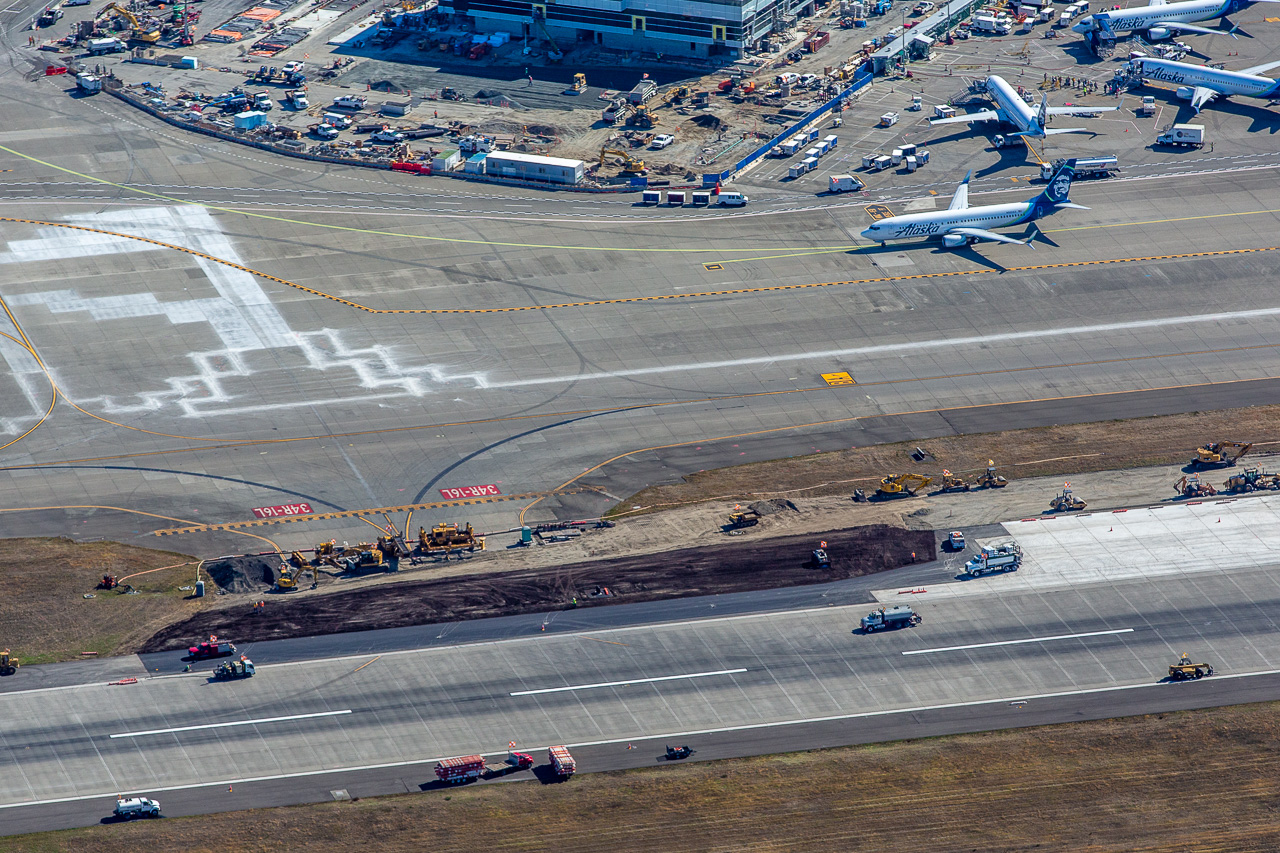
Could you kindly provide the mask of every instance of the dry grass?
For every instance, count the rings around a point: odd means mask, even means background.
[[[614,514],[624,514],[635,505],[651,510],[714,499],[738,500],[775,496],[821,496],[851,493],[854,488],[874,487],[885,475],[910,471],[937,476],[943,468],[971,478],[985,469],[988,458],[1010,479],[1183,463],[1191,458],[1195,448],[1210,441],[1233,440],[1255,443],[1255,452],[1280,446],[1280,405],[975,434],[870,446],[710,470],[686,477],[681,483],[647,488],[620,503]],[[918,445],[936,458],[919,464],[909,455]]]
[[[190,594],[177,587],[195,583],[195,559],[185,555],[133,547],[110,542],[80,544],[64,539],[0,539],[0,645],[9,647],[24,665],[79,658],[85,650],[103,655],[131,653],[160,628],[193,614],[214,599],[185,600]],[[121,577],[180,563],[184,566],[144,574],[126,581],[140,593],[134,596],[94,589],[104,573]],[[85,593],[97,593],[93,599],[83,598]]]
[[[1074,724],[644,770],[583,775],[564,785],[508,784],[432,793],[49,833],[0,840],[4,853],[164,850],[246,853],[264,851],[417,853],[424,850],[546,851],[798,851],[1084,851],[1088,853],[1183,851],[1274,851],[1280,848],[1280,798],[1275,785],[1280,746],[1279,704],[1266,704]]]

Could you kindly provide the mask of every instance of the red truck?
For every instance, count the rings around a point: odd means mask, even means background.
[[[234,644],[227,642],[219,642],[216,636],[211,636],[208,641],[204,641],[188,649],[189,656],[196,659],[203,659],[234,655],[236,651]]]
[[[435,767],[435,772],[439,780],[448,784],[461,784],[473,781],[482,777],[486,770],[485,759],[479,755],[472,755],[445,759],[437,763]]]
[[[469,51],[468,56],[470,60],[476,60],[488,54],[491,49],[491,45],[487,42],[481,42],[472,46]]]
[[[565,746],[553,746],[548,749],[548,757],[553,769],[558,776],[566,778],[573,775],[576,770],[576,762]]]

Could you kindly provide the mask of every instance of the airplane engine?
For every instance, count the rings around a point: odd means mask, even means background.
[[[1149,40],[1162,40],[1170,37],[1173,33],[1173,31],[1166,27],[1152,27],[1147,32],[1147,36]]]
[[[1179,99],[1190,100],[1194,97],[1194,87],[1182,86],[1177,88],[1176,95]]]
[[[950,234],[945,234],[942,239],[944,247],[951,248],[957,248],[965,246],[968,242],[968,238],[964,235]]]

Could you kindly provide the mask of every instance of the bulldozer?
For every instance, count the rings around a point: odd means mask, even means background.
[[[1250,450],[1253,445],[1231,441],[1209,443],[1196,449],[1196,454],[1188,464],[1194,468],[1225,467],[1231,467]]]
[[[727,529],[734,530],[754,526],[760,523],[761,517],[757,511],[749,508],[744,509],[736,505],[734,511],[729,514],[728,518]]]
[[[915,496],[919,490],[926,488],[932,484],[934,478],[912,473],[906,474],[894,474],[882,479],[876,492],[877,496],[889,498],[903,496]]]
[[[573,84],[567,92],[575,94],[579,93],[586,89],[587,86],[586,77],[584,73],[579,72],[574,74]]]
[[[963,478],[955,475],[945,468],[942,472],[942,483],[938,493],[967,492],[973,487]]]
[[[606,155],[614,155],[622,157],[624,161],[623,174],[641,175],[645,174],[646,170],[644,161],[633,157],[628,153],[620,150],[605,148],[601,149],[599,160],[599,166],[604,167]]]
[[[1232,475],[1223,485],[1224,490],[1235,494],[1246,493],[1262,490],[1275,490],[1280,489],[1280,475],[1266,473],[1257,468],[1246,468],[1242,472]]]
[[[994,461],[989,459],[987,469],[978,479],[975,485],[980,488],[1002,488],[1008,485],[1008,480],[1004,477],[997,474]]]
[[[1194,663],[1184,652],[1177,663],[1169,666],[1169,679],[1174,680],[1182,680],[1197,679],[1215,674],[1211,664],[1203,663]]]
[[[625,123],[630,126],[634,126],[643,129],[650,129],[659,124],[660,122],[653,114],[645,104],[637,104],[627,117]]]
[[[442,551],[446,553],[463,549],[473,552],[477,550],[485,550],[485,540],[483,536],[478,536],[469,522],[461,530],[456,523],[441,523],[434,526],[429,534],[423,527],[419,528],[419,546],[428,553]]]
[[[1084,501],[1075,497],[1068,482],[1064,488],[1063,492],[1057,496],[1051,501],[1050,506],[1051,510],[1055,512],[1062,512],[1079,511],[1085,509],[1088,504]]]
[[[1184,476],[1173,485],[1179,496],[1189,498],[1198,498],[1216,495],[1217,490],[1209,484],[1201,482],[1197,473],[1189,476]]]
[[[20,665],[17,658],[12,656],[10,650],[6,648],[0,654],[0,676],[7,676],[15,674]]]

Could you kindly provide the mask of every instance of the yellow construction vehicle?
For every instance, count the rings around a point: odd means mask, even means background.
[[[1063,492],[1054,498],[1051,502],[1050,507],[1053,512],[1060,512],[1079,511],[1085,509],[1087,505],[1086,501],[1076,498],[1073,494],[1068,482],[1064,488]]]
[[[299,581],[299,576],[302,571],[287,563],[281,563],[278,576],[275,585],[278,590],[285,591],[293,591],[298,589]]]
[[[99,12],[98,16],[109,14],[115,15],[128,22],[131,28],[130,38],[135,41],[154,44],[160,40],[161,36],[160,30],[145,24],[134,14],[128,10],[114,3],[110,3]]]
[[[1200,481],[1198,473],[1188,476],[1184,475],[1180,480],[1175,482],[1174,487],[1178,496],[1189,498],[1196,498],[1212,496],[1217,493],[1215,488],[1208,484]]]
[[[645,104],[639,104],[634,106],[633,111],[627,117],[625,123],[630,126],[634,126],[643,129],[650,129],[660,123]]]
[[[607,155],[614,155],[622,157],[624,161],[624,166],[621,174],[631,174],[640,175],[646,173],[645,161],[632,157],[629,153],[619,150],[605,147],[601,149],[599,160],[599,164],[602,168],[605,163],[605,159]]]
[[[1180,680],[1197,679],[1215,674],[1211,664],[1192,662],[1188,655],[1183,652],[1177,664],[1169,665],[1169,679],[1174,680]]]
[[[576,92],[580,92],[586,89],[587,85],[585,73],[574,73],[574,81],[570,91]]]
[[[939,493],[966,492],[970,491],[971,486],[964,478],[954,475],[948,470],[944,469],[942,473],[942,482]]]
[[[1196,454],[1188,463],[1193,467],[1228,467],[1232,466],[1249,451],[1252,445],[1231,441],[1225,441],[1206,444],[1196,450]]]
[[[737,529],[754,526],[760,523],[761,517],[757,511],[749,508],[744,509],[736,505],[734,511],[729,514],[727,527],[730,529]]]
[[[884,497],[915,496],[920,489],[926,488],[932,484],[933,478],[909,472],[908,474],[894,474],[882,479],[877,490],[877,495]]]
[[[1280,475],[1266,473],[1257,468],[1246,468],[1240,473],[1234,475],[1224,482],[1224,490],[1233,493],[1247,493],[1262,490],[1275,490],[1280,489]]]
[[[0,654],[0,676],[7,676],[15,674],[19,666],[18,660],[12,656],[10,650],[6,648]]]
[[[471,552],[478,550],[485,550],[485,538],[477,534],[469,522],[461,530],[456,523],[441,523],[434,526],[429,534],[423,527],[419,528],[419,545],[426,552],[447,552],[466,549]]]
[[[1002,488],[1008,485],[1008,480],[1004,477],[997,474],[994,461],[989,459],[986,471],[977,479],[976,486],[982,488]]]

